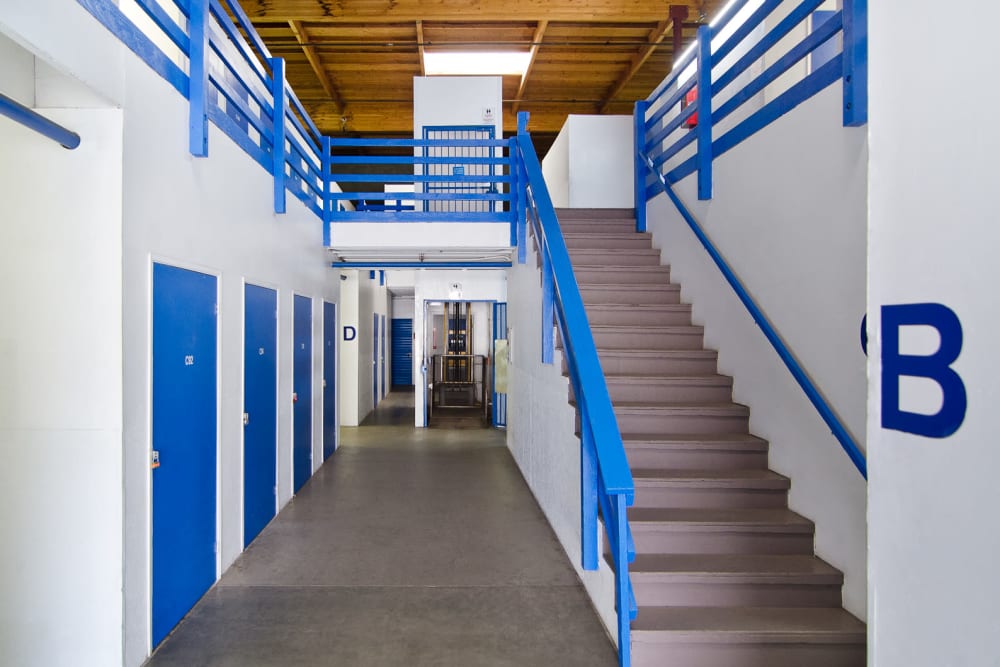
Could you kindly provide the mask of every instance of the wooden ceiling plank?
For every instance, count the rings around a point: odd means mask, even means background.
[[[416,20],[416,32],[420,65],[420,76],[426,76],[425,57],[425,49],[424,45],[425,43],[423,27],[423,20]]]
[[[650,32],[646,41],[646,45],[633,57],[628,67],[614,84],[600,108],[600,113],[604,114],[616,97],[628,84],[664,40],[673,27],[674,20],[669,18],[659,23]]]
[[[520,107],[520,103],[527,85],[528,79],[534,66],[537,55],[546,30],[548,25],[548,21],[543,20],[538,22],[532,38],[532,45],[529,52],[530,56],[528,64],[524,73],[521,78],[515,100],[512,106],[512,113],[516,116]]]
[[[319,81],[323,89],[341,112],[344,110],[344,103],[336,87],[323,66],[322,61],[313,47],[308,45],[308,37],[300,21],[290,20],[289,25]]]

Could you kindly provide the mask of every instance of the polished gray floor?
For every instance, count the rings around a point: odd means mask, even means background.
[[[342,428],[342,445],[161,646],[148,664],[160,667],[283,665],[288,666],[539,666],[610,667],[616,664],[615,653],[568,561],[504,445],[503,433],[491,430],[413,429],[412,394],[391,394],[361,428]]]

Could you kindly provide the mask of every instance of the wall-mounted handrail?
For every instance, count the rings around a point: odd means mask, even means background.
[[[591,570],[598,568],[597,537],[597,516],[600,509],[614,562],[619,662],[623,667],[630,664],[630,623],[636,614],[635,601],[627,566],[635,557],[626,510],[634,502],[634,483],[598,353],[566,245],[530,135],[526,130],[527,114],[522,112],[519,117],[514,169],[524,176],[518,178],[518,199],[531,226],[542,264],[543,313],[542,328],[542,362],[553,363],[552,325],[558,328],[581,422],[581,513],[583,568]],[[519,233],[518,244],[526,244],[526,239]],[[519,261],[524,261],[523,253],[519,252]]]
[[[78,134],[52,121],[0,92],[0,114],[5,116],[29,128],[71,150],[79,146],[81,139]]]
[[[866,457],[853,437],[767,317],[750,295],[747,289],[706,233],[677,195],[664,177],[660,176],[657,181],[664,192],[672,202],[736,294],[794,378],[829,428],[862,476],[867,479]]]

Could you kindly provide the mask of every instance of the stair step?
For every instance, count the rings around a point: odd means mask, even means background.
[[[655,283],[635,285],[616,283],[608,284],[588,284],[579,286],[584,305],[603,304],[639,305],[650,304],[680,304],[680,287],[674,284],[666,283]]]
[[[639,606],[709,606],[732,607],[736,606],[765,607],[840,607],[843,573],[812,555],[711,555],[705,554],[683,555],[643,554],[630,564],[629,571]]]
[[[866,627],[859,620],[842,609],[829,608],[749,607],[641,607],[637,618],[632,625],[632,664],[636,667],[648,667],[673,664],[689,667],[720,667],[734,665],[779,667],[863,667],[866,663]]]
[[[614,303],[610,304],[590,304],[585,307],[590,325],[649,326],[678,326],[691,325],[691,304],[659,304],[629,305]]]
[[[758,469],[767,467],[768,442],[749,434],[719,434],[713,435],[681,434],[670,437],[633,435],[624,433],[622,435],[630,465],[634,468],[663,468],[693,470],[726,469]]]
[[[717,366],[717,352],[713,350],[628,350],[605,348],[599,349],[598,353],[602,368],[606,374],[639,375],[700,374],[715,373]],[[567,371],[564,364],[563,373]]]
[[[700,350],[703,346],[703,327],[690,325],[682,326],[652,326],[640,327],[597,325],[592,325],[591,330],[597,349],[610,349],[681,350]],[[556,346],[562,348],[561,336],[556,335]]]
[[[565,220],[631,220],[634,224],[635,218],[635,208],[555,208],[557,217],[561,222]]]
[[[788,478],[766,469],[730,470],[708,470],[704,471],[632,468],[635,487],[635,507],[686,508],[731,508],[735,509],[766,508],[778,509],[787,507],[787,495],[790,483]]]
[[[593,265],[597,264],[618,265],[628,264],[635,266],[661,266],[661,254],[659,250],[651,247],[643,248],[630,248],[626,249],[601,247],[591,248],[569,247],[568,249],[573,265],[581,264]]]
[[[731,401],[732,397],[732,378],[727,376],[713,374],[709,375],[663,376],[606,375],[606,381],[612,400],[616,402],[646,403],[653,404],[678,402],[683,403],[706,402],[710,403]],[[572,398],[572,387],[569,392]]]
[[[559,220],[560,227],[564,234],[569,233],[584,233],[629,232],[634,233],[636,224],[634,219],[607,219],[603,218],[585,219],[565,219],[560,217]]]
[[[768,554],[813,555],[814,526],[811,521],[787,509],[683,509],[643,508],[629,509],[629,518],[637,554]]]
[[[746,406],[733,403],[710,403],[696,404],[650,405],[632,402],[624,403],[620,402],[613,405],[621,432],[637,434],[654,434],[659,435],[685,433],[748,433],[749,410]]]
[[[651,249],[652,237],[648,232],[633,232],[616,232],[564,233],[564,237],[567,248],[618,249]]]
[[[574,263],[574,272],[579,285],[599,283],[621,283],[644,284],[654,282],[669,283],[670,267],[666,265],[653,265],[643,266],[599,264],[593,265],[588,264]]]

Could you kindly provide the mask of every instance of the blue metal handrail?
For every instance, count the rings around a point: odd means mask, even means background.
[[[81,139],[79,135],[56,123],[5,95],[0,92],[0,114],[9,118],[33,130],[71,150],[79,146]]]
[[[630,665],[630,623],[637,613],[627,565],[636,557],[626,510],[634,502],[634,483],[598,353],[568,251],[531,137],[526,129],[528,115],[523,112],[519,116],[515,169],[521,173],[518,198],[531,225],[541,259],[543,292],[543,363],[553,363],[552,325],[557,323],[581,421],[581,507],[583,568],[593,570],[598,568],[597,537],[597,511],[600,506],[614,561],[619,661],[622,666]],[[520,231],[517,239],[520,248],[526,245],[525,235]],[[519,261],[524,261],[524,254],[519,252]]]

